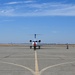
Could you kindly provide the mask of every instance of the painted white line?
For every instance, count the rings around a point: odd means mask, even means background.
[[[39,71],[38,62],[37,56],[37,52],[35,50],[35,75],[40,75]]]
[[[54,65],[50,66],[49,66],[45,68],[40,71],[40,75],[45,71],[48,69],[59,66],[72,63],[75,63],[75,61],[71,62],[67,62]]]
[[[21,67],[28,70],[34,75],[35,75],[35,72],[31,69],[25,66],[13,63],[0,61],[0,63],[3,63],[12,65],[16,66]]]

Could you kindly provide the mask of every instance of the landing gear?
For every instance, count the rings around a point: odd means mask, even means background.
[[[30,49],[32,49],[32,46],[30,46]]]
[[[40,49],[40,45],[38,48]]]

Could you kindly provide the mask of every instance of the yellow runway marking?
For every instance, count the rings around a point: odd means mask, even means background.
[[[37,56],[37,52],[35,50],[35,75],[40,75],[39,71],[38,62]]]
[[[75,61],[71,62],[68,62],[57,64],[50,66],[49,66],[45,68],[40,71],[40,75],[45,71],[48,69],[59,66],[68,64],[75,63]]]
[[[0,61],[0,63],[3,63],[12,65],[16,66],[21,67],[28,70],[34,75],[35,75],[35,72],[31,69],[25,66],[13,63],[6,62]]]

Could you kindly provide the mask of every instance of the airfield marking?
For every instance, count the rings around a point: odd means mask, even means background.
[[[0,61],[0,63],[3,63],[12,65],[16,66],[21,67],[28,70],[34,75],[35,75],[35,72],[31,69],[25,66],[13,63],[6,62]]]
[[[39,70],[38,63],[37,52],[35,50],[35,75],[40,75]]]
[[[67,62],[54,65],[46,67],[47,68],[43,68],[40,72],[40,75],[45,71],[48,69],[59,66],[72,63],[75,63],[75,61],[71,62]]]

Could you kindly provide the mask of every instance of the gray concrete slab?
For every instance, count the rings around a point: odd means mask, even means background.
[[[75,75],[75,49],[74,47],[67,49],[64,47],[43,47],[43,48],[39,50],[38,48],[37,51],[38,63],[39,71],[40,75]],[[23,47],[19,46],[21,47],[17,46],[19,47],[15,46],[17,47],[0,47],[0,75],[36,75],[34,74],[35,72],[35,53],[33,49],[29,49],[28,47]]]
[[[58,47],[54,48],[42,49],[38,51],[39,65],[40,75],[75,75],[75,48],[66,49],[65,47],[61,47],[59,48]]]

